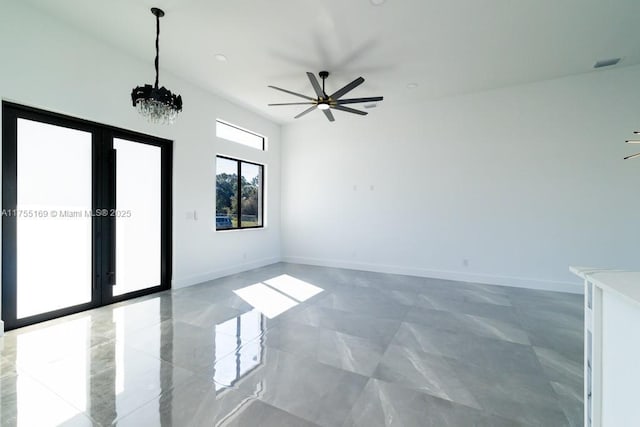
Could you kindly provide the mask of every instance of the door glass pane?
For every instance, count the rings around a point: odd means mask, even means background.
[[[120,295],[134,291],[161,285],[161,147],[114,138],[113,144],[116,154],[116,211],[111,213],[116,214],[116,284],[113,288],[113,295]]]
[[[17,319],[91,301],[92,275],[92,243],[91,230],[92,186],[92,135],[86,132],[18,118],[17,123],[17,208],[16,212],[17,242]]]

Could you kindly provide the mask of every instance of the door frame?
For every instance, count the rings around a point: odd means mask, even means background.
[[[115,271],[115,216],[94,216],[92,220],[92,297],[90,302],[18,319],[17,314],[17,272],[16,268],[17,236],[17,217],[12,215],[2,215],[2,317],[6,331],[97,307],[170,289],[172,274],[172,157],[173,141],[140,133],[9,102],[2,101],[2,213],[13,210],[17,208],[17,119],[21,118],[92,133],[92,210],[103,209],[115,209],[115,163],[113,153],[113,137],[161,147],[161,285],[116,296],[112,295],[112,276]]]

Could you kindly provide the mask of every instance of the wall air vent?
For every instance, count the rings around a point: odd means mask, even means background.
[[[621,60],[623,58],[612,58],[610,59],[600,60],[595,63],[593,67],[595,69],[612,66],[618,64]]]

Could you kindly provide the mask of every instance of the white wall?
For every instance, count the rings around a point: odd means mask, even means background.
[[[173,202],[173,287],[179,287],[238,271],[278,261],[280,256],[280,126],[272,122],[200,89],[161,70],[159,82],[184,97],[184,109],[173,126],[152,125],[145,122],[131,105],[130,92],[134,86],[153,82],[154,75],[152,42],[146,59],[140,60],[131,57],[60,22],[18,2],[2,1],[0,12],[0,98],[19,103],[174,140]],[[215,232],[215,156],[219,153],[266,164],[267,224],[266,229],[231,232]],[[217,117],[253,130],[269,137],[269,151],[262,152],[215,138],[215,121]],[[187,219],[187,213],[196,210],[198,220]]]
[[[622,161],[624,156],[640,149],[624,143],[633,130],[640,130],[639,67],[628,67],[580,75],[516,87],[408,105],[394,105],[394,99],[386,99],[366,117],[335,112],[336,122],[330,124],[320,113],[283,127],[282,181],[283,213],[283,258],[288,261],[490,283],[581,292],[568,270],[569,264],[617,268],[640,268],[640,197],[640,160]]]

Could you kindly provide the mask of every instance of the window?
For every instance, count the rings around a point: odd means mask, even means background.
[[[264,165],[243,161],[217,155],[216,174],[216,230],[255,228],[263,227],[263,175]]]
[[[217,137],[241,144],[264,151],[265,149],[265,137],[255,133],[216,119],[216,133]]]

